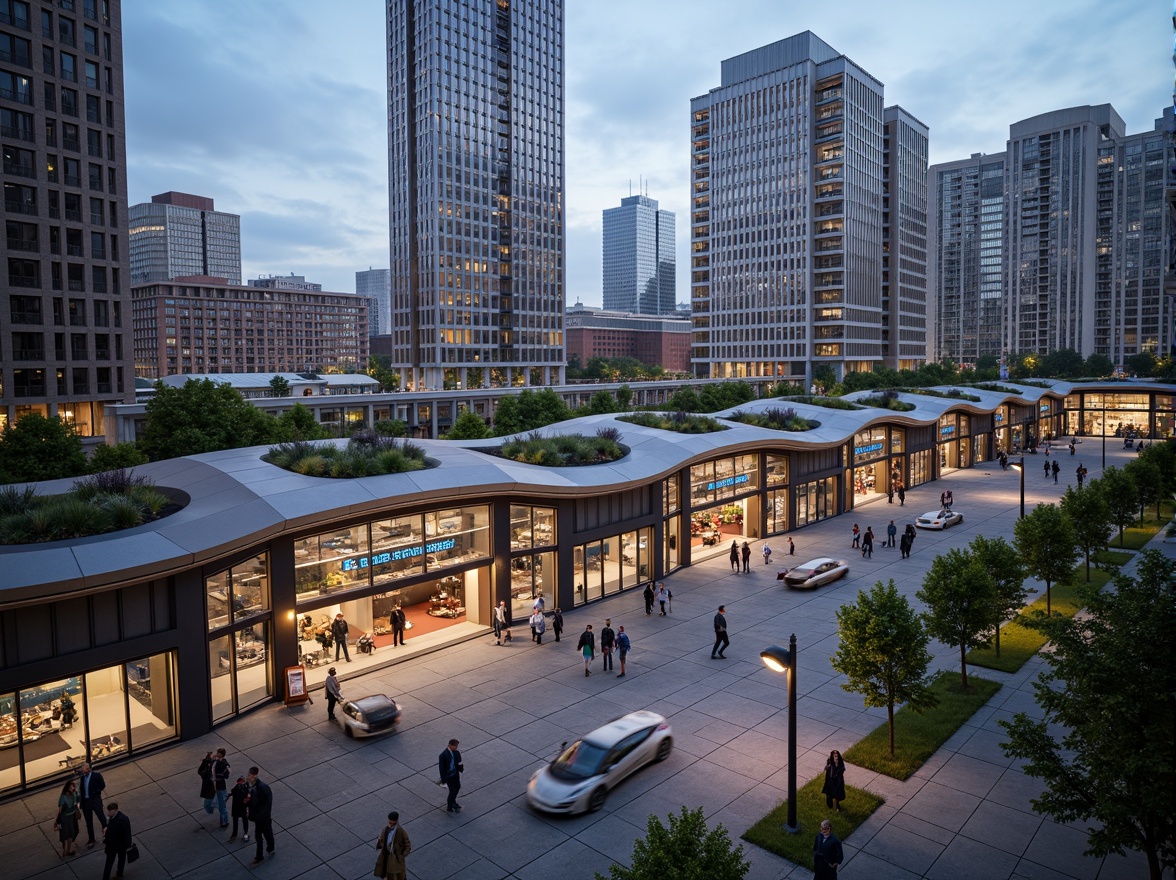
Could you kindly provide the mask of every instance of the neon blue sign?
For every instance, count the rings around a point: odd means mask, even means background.
[[[941,427],[940,432],[941,437],[945,437],[950,436],[955,434],[956,430],[956,425],[949,425]]]
[[[431,542],[421,545],[417,545],[354,559],[347,559],[343,561],[342,567],[343,571],[352,571],[361,570],[373,566],[417,558],[425,555],[455,549],[457,540],[451,538]]]
[[[883,442],[877,442],[861,446],[855,446],[854,451],[854,456],[862,456],[881,451],[884,447]]]
[[[707,490],[712,491],[749,482],[749,476],[745,474],[731,477],[716,481],[711,482],[707,484]]]

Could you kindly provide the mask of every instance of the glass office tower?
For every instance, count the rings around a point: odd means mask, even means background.
[[[603,302],[605,310],[654,315],[674,315],[676,311],[676,289],[675,216],[673,212],[659,209],[658,202],[644,195],[623,198],[620,206],[603,210]]]

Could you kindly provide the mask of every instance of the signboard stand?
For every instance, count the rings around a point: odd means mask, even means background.
[[[301,705],[305,703],[313,703],[306,686],[305,669],[303,665],[285,667],[285,693],[284,702],[288,710],[295,705]]]

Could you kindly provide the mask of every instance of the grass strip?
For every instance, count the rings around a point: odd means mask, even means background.
[[[1039,632],[1023,624],[1019,617],[1005,623],[1001,628],[1001,654],[997,656],[993,647],[974,649],[967,654],[967,662],[972,665],[1010,673],[1017,671],[1046,644],[1046,638]],[[1056,614],[1072,618],[1082,606],[1077,584],[1073,585],[1054,586],[1051,590],[1051,609]],[[1102,589],[1112,576],[1104,571],[1092,568],[1090,585]],[[1046,601],[1043,595],[1026,607],[1025,611],[1045,611]]]
[[[943,671],[932,682],[931,689],[938,699],[938,705],[919,715],[905,706],[895,713],[895,754],[890,756],[888,724],[883,723],[843,754],[845,761],[905,781],[948,739],[1000,689],[1000,683],[969,675],[969,690],[962,691],[959,672]]]
[[[1160,507],[1160,515],[1158,519],[1150,516],[1124,529],[1123,543],[1120,547],[1117,527],[1112,535],[1110,542],[1112,548],[1135,550],[1140,550],[1162,529],[1171,525],[1176,507],[1176,503],[1169,501],[1162,501]],[[1155,505],[1147,505],[1147,511],[1155,512]]]
[[[875,811],[884,803],[884,799],[867,791],[846,785],[846,800],[841,803],[841,812],[836,812],[826,806],[825,795],[820,792],[824,782],[823,774],[804,785],[797,793],[797,815],[798,833],[790,833],[784,830],[787,817],[787,801],[783,801],[742,835],[742,839],[803,867],[811,868],[813,841],[822,820],[829,819],[838,838],[843,841]]]
[[[1120,567],[1130,561],[1134,557],[1133,553],[1111,550],[1100,551],[1092,555],[1091,560],[1093,565],[1107,565]]]

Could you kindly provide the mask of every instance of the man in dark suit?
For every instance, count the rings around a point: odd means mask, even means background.
[[[447,802],[447,811],[452,812],[461,812],[461,808],[456,799],[461,787],[460,776],[464,769],[461,755],[458,749],[459,741],[451,738],[446,749],[439,756],[439,779],[448,786],[449,792]]]
[[[837,871],[844,859],[842,845],[838,837],[834,834],[829,820],[822,820],[819,832],[815,837],[813,849],[814,855],[814,880],[836,880]]]
[[[267,846],[267,851],[271,856],[275,853],[272,820],[272,792],[269,786],[258,778],[259,768],[250,766],[247,781],[250,788],[248,803],[249,817],[255,824],[256,853],[252,864],[258,864],[264,861],[262,852],[263,838]]]
[[[87,847],[92,849],[95,845],[95,838],[93,822],[96,815],[103,830],[107,828],[107,819],[103,809],[102,796],[105,786],[104,780],[100,772],[94,771],[89,763],[83,763],[79,769],[79,780],[78,789],[80,797],[80,801],[88,833]]]
[[[110,816],[104,823],[104,840],[106,857],[103,880],[110,880],[111,869],[117,858],[117,871],[115,876],[121,878],[125,868],[127,851],[132,844],[132,834],[129,819],[126,815],[119,812],[117,803],[112,802],[105,807]]]
[[[399,603],[392,612],[390,616],[390,623],[393,631],[394,639],[394,646],[403,646],[406,620],[406,615]]]

